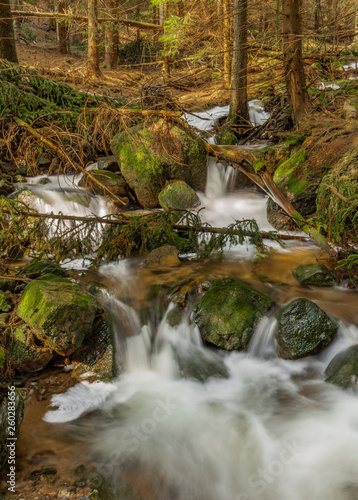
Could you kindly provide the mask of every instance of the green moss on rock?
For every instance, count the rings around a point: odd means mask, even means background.
[[[358,390],[358,345],[354,345],[346,349],[335,356],[329,364],[325,371],[326,381],[336,385],[344,389],[351,389]]]
[[[276,338],[278,345],[278,356],[284,359],[296,359],[321,352],[335,337],[338,329],[338,322],[329,316],[314,303],[308,299],[300,298],[293,301],[282,309],[278,317],[278,330],[276,334]]]
[[[47,274],[50,274],[63,277],[68,277],[69,275],[68,271],[59,266],[58,264],[52,261],[46,260],[41,260],[39,261],[32,261],[27,265],[22,268],[18,274],[22,276],[26,276],[27,278],[34,279]]]
[[[302,285],[321,286],[335,286],[338,282],[337,276],[324,265],[322,264],[306,264],[293,269],[292,274],[296,280],[300,282]]]
[[[5,313],[10,311],[12,309],[13,305],[13,300],[12,295],[11,293],[7,291],[7,292],[0,291],[0,312],[1,312]]]
[[[200,205],[200,200],[195,191],[187,184],[185,182],[176,180],[169,183],[160,193],[158,197],[159,203],[162,208],[167,209],[177,209],[186,210]]]
[[[216,143],[220,145],[234,145],[238,143],[238,139],[236,135],[230,127],[229,125],[224,125],[226,126],[221,127],[216,135]]]
[[[219,347],[229,350],[243,350],[247,349],[254,330],[258,323],[274,304],[273,300],[238,280],[227,278],[215,280],[210,288],[199,301],[195,314],[195,321],[198,326],[203,339]]]
[[[14,327],[11,334],[9,329],[5,334],[6,342],[8,350],[8,354],[12,368],[22,372],[35,371],[44,368],[51,360],[53,356],[53,352],[51,348],[43,347],[36,345],[32,331],[27,325],[22,324]]]
[[[206,150],[201,140],[192,131],[183,129],[176,125],[170,125],[160,121],[153,123],[145,129],[137,126],[114,137],[111,143],[112,152],[119,157],[121,165],[121,173],[129,185],[133,189],[140,204],[146,208],[153,208],[158,206],[158,196],[167,181],[176,179],[184,181],[195,190],[204,189],[206,174]]]
[[[85,336],[91,333],[95,316],[98,309],[98,305],[95,299],[82,290],[79,286],[69,282],[46,280],[38,280],[27,284],[18,307],[18,316],[33,328],[35,334],[45,345],[61,355],[67,356],[80,347]]]

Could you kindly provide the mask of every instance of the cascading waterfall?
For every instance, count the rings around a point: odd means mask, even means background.
[[[115,354],[119,375],[110,383],[79,383],[65,393],[54,396],[51,401],[52,408],[45,415],[46,421],[55,424],[71,422],[72,435],[90,441],[98,470],[107,484],[108,500],[126,499],[187,500],[353,500],[358,498],[358,399],[355,394],[343,391],[323,381],[323,372],[334,355],[347,347],[358,343],[358,326],[341,322],[337,339],[319,355],[296,361],[283,361],[276,356],[275,335],[277,321],[274,315],[262,319],[253,336],[247,353],[215,351],[203,344],[190,310],[183,310],[181,322],[175,326],[169,325],[168,316],[174,307],[171,303],[165,313],[151,315],[151,320],[141,322],[139,312],[140,306],[122,298],[136,294],[132,291],[142,286],[138,276],[138,261],[121,260],[101,267],[98,272],[111,290],[99,299],[112,317]],[[225,226],[235,219],[255,218],[263,230],[272,229],[265,216],[265,196],[248,191],[226,192],[235,172],[229,166],[212,162],[208,169],[207,191],[201,195],[203,219],[215,226]],[[27,186],[38,195],[38,210],[87,215],[105,215],[107,208],[99,196],[99,205],[77,188],[78,178],[69,187],[66,180],[51,177],[49,184]],[[76,200],[68,200],[69,192],[81,196]],[[142,482],[150,485],[149,491],[143,492]],[[217,119],[222,110],[211,112]]]

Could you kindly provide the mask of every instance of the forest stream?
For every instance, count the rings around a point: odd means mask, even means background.
[[[325,370],[334,356],[358,342],[358,294],[344,286],[316,287],[299,285],[291,273],[300,264],[325,263],[323,252],[311,242],[295,240],[285,242],[284,248],[274,241],[264,241],[272,250],[260,261],[257,249],[249,243],[225,248],[222,257],[203,262],[193,260],[190,254],[179,256],[183,263],[177,267],[147,267],[141,257],[122,259],[90,270],[82,259],[61,264],[84,286],[97,281],[96,298],[111,317],[117,376],[110,382],[90,382],[90,372],[79,381],[71,377],[71,364],[62,359],[49,371],[35,374],[27,380],[25,414],[17,444],[17,488],[24,499],[46,498],[55,487],[59,498],[86,498],[88,485],[100,495],[89,497],[113,500],[350,500],[358,499],[358,395],[325,382]],[[168,318],[179,307],[157,291],[176,283],[189,283],[194,280],[209,281],[227,276],[238,279],[274,299],[277,303],[260,321],[245,352],[219,350],[202,340],[193,315],[199,297],[194,293],[186,300],[174,325]],[[216,227],[223,227],[238,219],[255,219],[263,231],[273,230],[266,217],[267,196],[254,189],[238,185],[233,168],[210,159],[205,193],[199,193],[202,220]],[[338,320],[338,335],[321,353],[292,361],[278,358],[275,336],[278,315],[283,305],[297,298],[307,298]],[[52,176],[42,185],[40,177],[28,179],[26,186],[38,199],[37,211],[83,216],[107,214],[107,206],[103,197],[90,197],[78,187],[79,177]],[[56,486],[51,472],[39,479],[37,487],[28,481],[33,469],[54,471],[60,479]],[[197,122],[190,124],[202,129],[206,127]]]

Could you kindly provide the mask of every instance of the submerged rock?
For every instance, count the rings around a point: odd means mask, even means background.
[[[114,173],[108,170],[91,170],[91,175],[116,196],[121,197],[126,197],[126,186],[127,184],[123,177],[119,174]],[[99,185],[92,179],[88,176],[84,175],[79,182],[79,186],[84,188],[88,188],[93,194],[106,195],[111,195],[108,191]]]
[[[159,194],[158,198],[160,206],[165,209],[176,209],[185,210],[196,207],[200,205],[200,200],[198,196],[194,190],[187,184],[183,181],[176,180],[167,184],[163,190]]]
[[[326,381],[336,385],[344,389],[351,389],[358,390],[358,345],[354,345],[346,349],[335,356],[329,364],[325,371]]]
[[[276,338],[278,345],[278,356],[284,359],[296,359],[321,352],[334,338],[338,329],[338,323],[335,319],[330,317],[313,302],[307,299],[300,298],[293,301],[282,309],[278,317],[278,330],[276,334]]]
[[[173,355],[178,364],[180,375],[185,378],[192,378],[201,382],[205,382],[212,377],[227,378],[229,377],[229,371],[224,363],[216,354],[211,352],[208,350],[201,349],[193,345],[188,349],[183,349],[178,346],[173,349]]]
[[[148,266],[154,265],[171,266],[176,266],[181,263],[178,257],[179,251],[175,246],[169,245],[165,245],[155,249],[149,253],[144,263]]]
[[[178,125],[170,125],[161,120],[153,122],[147,128],[134,127],[114,137],[111,143],[112,152],[117,155],[120,160],[122,174],[130,187],[134,190],[139,203],[145,208],[153,208],[158,206],[158,196],[168,181],[176,179],[184,181],[195,190],[203,190],[205,185],[207,156],[202,140],[191,131]]]
[[[323,286],[333,286],[337,284],[338,280],[335,274],[331,271],[323,264],[306,264],[293,269],[292,274],[296,280],[300,282],[302,285]]]
[[[238,280],[227,278],[215,280],[210,288],[203,296],[198,303],[195,314],[195,321],[204,340],[227,350],[246,350],[254,330],[258,323],[274,304],[273,300]]]
[[[50,276],[45,279],[33,281],[26,286],[18,307],[18,316],[32,327],[37,338],[60,355],[67,356],[80,347],[85,336],[91,334],[94,320],[99,308],[94,298],[85,292],[78,286],[63,278]]]

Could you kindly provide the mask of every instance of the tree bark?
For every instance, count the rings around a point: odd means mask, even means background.
[[[249,115],[247,93],[247,59],[248,55],[247,36],[247,0],[234,0],[234,31],[233,54],[232,60],[231,83],[230,106],[229,121],[234,125],[239,125],[246,124],[249,120]]]
[[[118,29],[115,24],[118,12],[118,0],[106,0],[106,6],[107,14],[114,20],[109,22],[106,26],[105,39],[105,62],[108,67],[112,69],[116,67],[118,59],[118,44],[119,42]]]
[[[11,62],[18,63],[14,33],[13,21],[12,20],[10,4],[10,0],[1,0],[0,3],[0,58],[7,60]]]
[[[227,87],[229,87],[231,83],[231,68],[230,45],[230,17],[229,13],[230,7],[230,0],[223,0],[222,4],[223,12],[223,63],[224,77]]]
[[[69,38],[69,32],[68,27],[65,20],[61,22],[57,22],[57,30],[58,40],[59,52],[62,54],[68,54],[69,52],[68,48]],[[58,5],[58,12],[60,13],[64,13],[67,5],[67,1],[65,0],[59,0]]]
[[[301,7],[303,0],[282,0],[282,12],[283,20],[282,24],[283,30],[284,75],[293,122],[298,123],[308,106],[308,96],[306,86],[302,49]]]
[[[101,73],[99,65],[99,50],[98,43],[99,45],[98,32],[98,23],[97,16],[98,18],[97,0],[88,0],[88,49],[87,68],[87,72],[89,76],[94,76],[98,77],[101,76]]]

